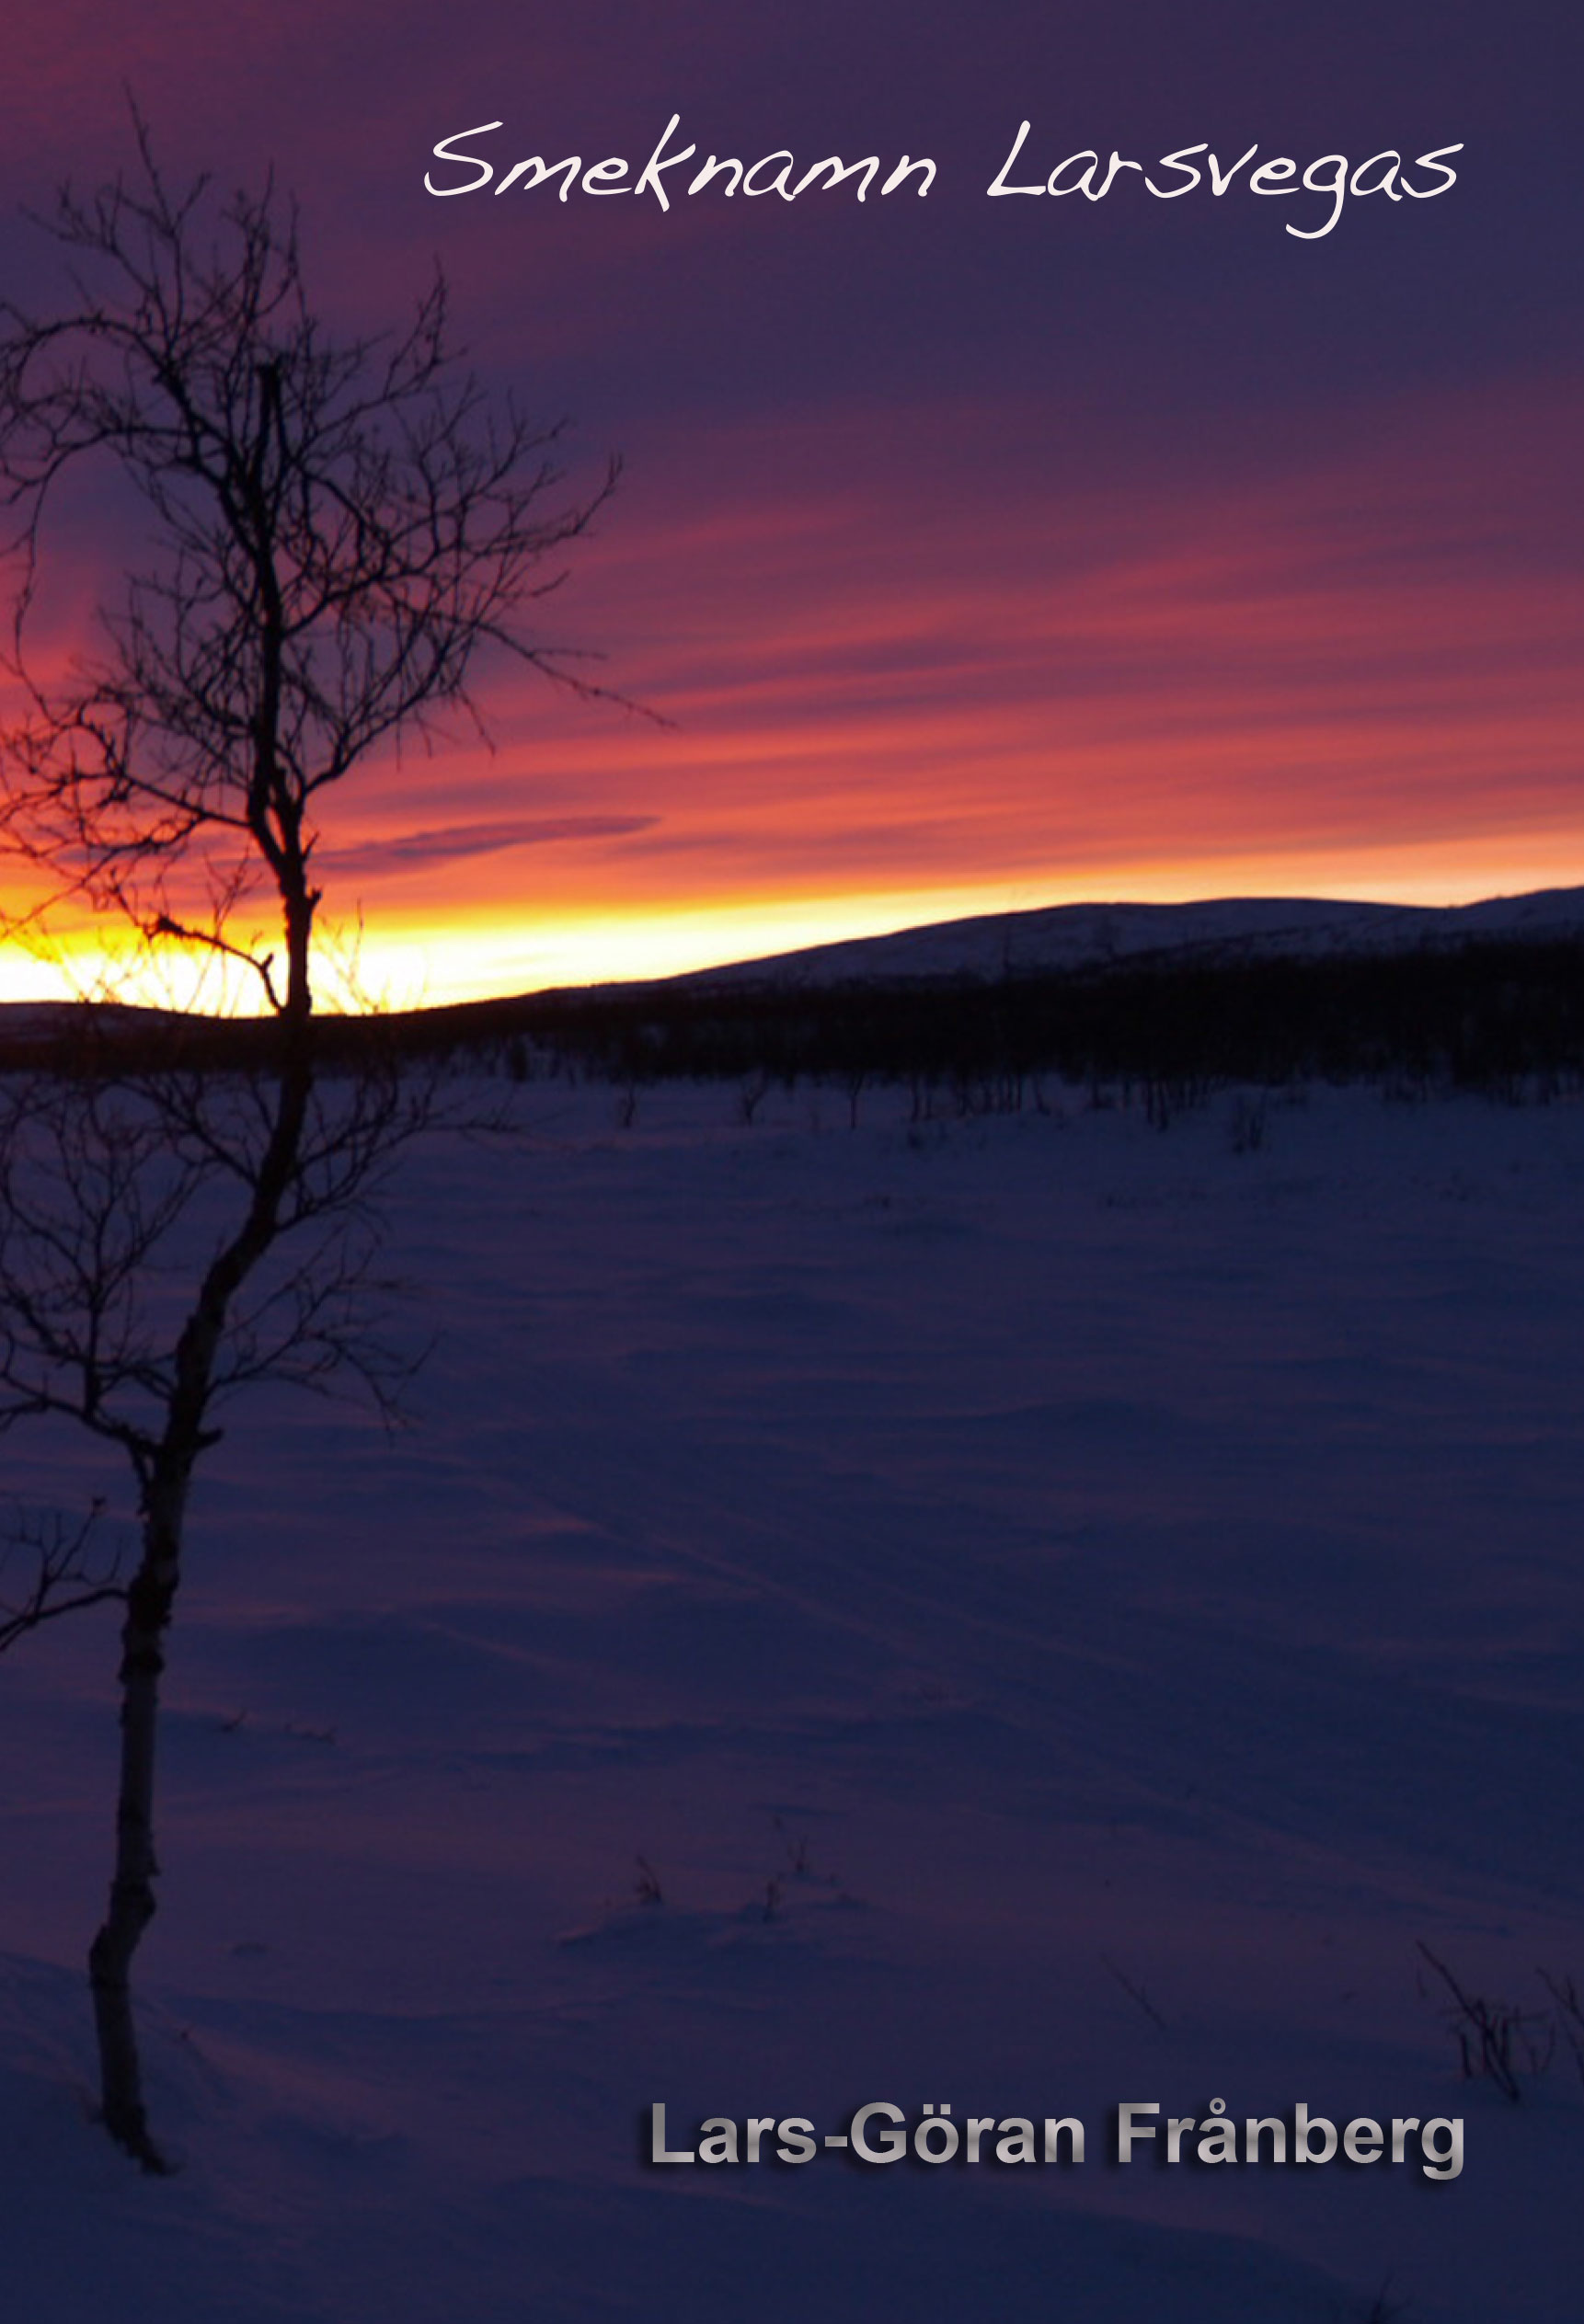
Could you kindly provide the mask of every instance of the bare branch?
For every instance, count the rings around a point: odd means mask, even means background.
[[[114,1565],[96,1573],[86,1559],[87,1545],[103,1511],[103,1502],[96,1500],[84,1518],[72,1529],[60,1516],[18,1519],[0,1546],[0,1574],[4,1574],[18,1550],[32,1563],[32,1573],[21,1598],[0,1600],[0,1654],[21,1636],[52,1620],[114,1599],[124,1599],[126,1592]]]

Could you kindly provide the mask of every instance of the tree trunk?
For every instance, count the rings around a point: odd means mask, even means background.
[[[149,2135],[130,1982],[132,1959],[156,1909],[155,1883],[158,1871],[154,1835],[155,1753],[164,1641],[178,1586],[185,1491],[154,1486],[145,1514],[143,1563],[129,1590],[120,1674],[121,1747],[114,1870],[106,1918],[89,1951],[89,1965],[98,2034],[103,2119],[110,2135],[147,2170],[161,2173],[169,2168]]]
[[[247,1214],[235,1236],[211,1261],[178,1340],[164,1433],[143,1475],[143,1556],[129,1594],[120,1672],[121,1744],[115,1862],[107,1916],[88,1952],[100,2064],[103,2123],[112,2137],[148,2171],[163,2172],[168,2168],[149,2133],[131,1992],[131,1967],[136,1950],[156,1910],[154,1814],[156,1743],[165,1640],[178,1584],[188,1498],[194,1468],[203,1450],[218,1439],[205,1427],[214,1365],[234,1298],[281,1233],[281,1208],[299,1165],[313,1074],[310,1052],[311,999],[304,964],[312,902],[301,912],[301,939],[292,912],[293,989],[283,1024],[280,1089],[269,1143],[253,1181]]]

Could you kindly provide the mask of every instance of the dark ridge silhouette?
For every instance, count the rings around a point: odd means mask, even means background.
[[[1220,1084],[1322,1080],[1478,1090],[1512,1096],[1555,1094],[1584,1081],[1584,938],[1479,940],[1407,953],[1199,960],[1154,957],[985,980],[953,977],[794,988],[770,983],[706,986],[691,979],[561,990],[394,1014],[317,1019],[319,1058],[327,1068],[468,1058],[522,1079],[568,1073],[637,1084],[675,1078],[897,1083],[974,1093],[986,1105],[1021,1104],[1021,1084],[1038,1074],[1073,1083],[1127,1083],[1180,1103]],[[0,1069],[109,1074],[159,1070],[245,1071],[268,1066],[280,1032],[271,1022],[159,1015],[87,1005],[31,1016],[24,1032],[0,1031]]]

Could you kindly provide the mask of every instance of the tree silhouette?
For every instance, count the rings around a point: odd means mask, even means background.
[[[492,647],[585,693],[599,692],[523,627],[525,610],[561,578],[557,553],[581,536],[615,480],[568,498],[552,429],[495,406],[451,348],[442,278],[391,337],[335,338],[308,303],[293,212],[272,186],[220,201],[207,178],[172,191],[137,120],[137,167],[87,198],[64,190],[44,224],[64,254],[74,301],[49,317],[0,306],[0,478],[18,562],[12,672],[23,712],[0,738],[0,839],[31,883],[28,924],[47,929],[62,908],[109,910],[150,948],[180,948],[254,984],[269,1034],[246,1070],[190,1061],[177,1035],[133,1055],[112,1024],[55,1071],[10,1081],[0,1105],[0,1426],[39,1414],[71,1420],[126,1457],[135,1484],[139,1551],[127,1581],[88,1570],[86,1527],[23,1535],[32,1577],[0,1625],[0,1645],[61,1610],[121,1597],[121,1775],[110,1902],[89,1958],[107,2129],[149,2169],[165,2168],[146,2119],[131,1993],[132,1959],[155,1908],[155,1753],[166,1637],[182,1573],[191,1483],[228,1395],[263,1377],[321,1385],[351,1363],[380,1394],[387,1385],[366,1326],[377,1182],[427,1109],[393,1064],[327,1068],[316,1033],[316,844],[323,796],[395,741],[458,713],[474,717],[480,651]],[[97,465],[121,476],[141,514],[142,564],[63,677],[38,677],[28,647],[48,515],[67,475]]]

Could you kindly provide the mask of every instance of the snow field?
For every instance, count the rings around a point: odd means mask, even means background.
[[[1556,2324],[1577,2313],[1584,2094],[1565,2055],[1513,2106],[1463,2080],[1417,1940],[1482,1991],[1538,2009],[1537,1966],[1584,1977],[1580,1911],[1584,1109],[1392,1105],[1363,1090],[1270,1098],[1263,1145],[1238,1152],[1233,1093],[1159,1131],[1115,1109],[910,1126],[901,1093],[867,1093],[855,1132],[840,1093],[774,1094],[746,1127],[727,1088],[646,1090],[626,1131],[613,1090],[534,1085],[514,1138],[443,1140],[411,1158],[390,1207],[402,1334],[436,1340],[394,1441],[357,1408],[264,1395],[240,1405],[201,1484],[169,1668],[161,1913],[141,1960],[158,2122],[186,2163],[172,2182],[143,2182],[85,2119],[91,2045],[80,1969],[108,1865],[113,1626],[90,1616],[27,1643],[0,1667],[6,1860],[0,2137],[15,2204],[6,2269],[23,2311],[70,2324],[637,2318],[955,2317],[1009,2307],[1101,2319],[1361,2318],[1387,2279],[1415,2324]],[[649,2107],[671,2121],[797,2115],[835,2132],[867,2101],[977,2116],[1078,2115],[1090,2132],[1083,2167],[647,2166]],[[1110,2165],[1107,2119],[1119,2101],[1199,2116],[1220,2096],[1231,2115],[1462,2116],[1466,2166],[1444,2186],[1410,2169]],[[51,1448],[13,1439],[17,1493],[59,1493]]]

